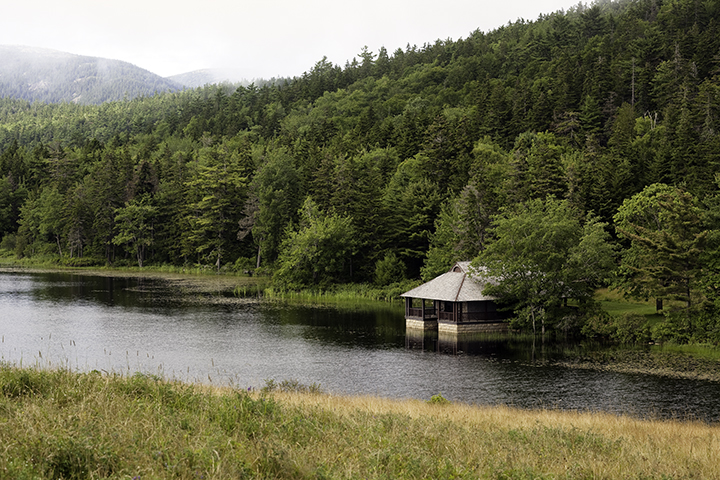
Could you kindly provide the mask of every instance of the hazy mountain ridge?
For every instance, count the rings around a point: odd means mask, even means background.
[[[178,74],[166,78],[187,88],[195,88],[202,87],[206,85],[226,83],[247,86],[252,82],[243,77],[239,71],[231,69],[202,69],[189,72]]]
[[[0,97],[9,97],[48,103],[73,102],[83,104],[99,104],[109,101],[152,95],[159,92],[183,90],[183,85],[126,62],[96,57],[82,56],[54,50],[21,46],[0,46]]]

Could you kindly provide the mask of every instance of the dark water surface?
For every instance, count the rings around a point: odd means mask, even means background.
[[[268,380],[296,380],[305,384],[319,383],[326,392],[426,399],[439,393],[451,400],[482,404],[506,404],[525,408],[542,407],[581,410],[599,410],[643,416],[698,418],[714,422],[720,421],[720,382],[686,380],[656,376],[563,368],[541,360],[560,354],[551,347],[540,349],[516,340],[464,341],[448,338],[406,336],[402,309],[394,307],[325,308],[256,301],[201,305],[181,301],[171,287],[162,279],[149,279],[84,276],[62,273],[0,273],[0,360],[21,365],[62,366],[85,371],[93,369],[128,374],[140,371],[188,381],[259,388]]]

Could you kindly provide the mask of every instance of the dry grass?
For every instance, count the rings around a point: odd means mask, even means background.
[[[442,458],[451,458],[459,464],[474,465],[476,472],[507,472],[510,478],[532,478],[536,476],[552,478],[720,478],[720,426],[697,422],[667,421],[651,421],[603,413],[564,412],[553,410],[520,410],[504,406],[484,407],[465,405],[438,406],[415,400],[397,401],[372,397],[354,397],[312,396],[293,394],[277,394],[280,402],[301,409],[319,409],[332,412],[351,421],[362,411],[375,416],[393,414],[426,426],[422,433],[442,437]],[[434,429],[430,426],[445,425],[447,429]]]
[[[349,397],[281,391],[247,393],[231,389],[194,386],[139,375],[127,377],[15,368],[0,365],[0,478],[27,479],[62,478],[488,478],[500,479],[575,478],[619,479],[630,478],[720,478],[720,427],[701,423],[641,420],[604,414],[561,412],[549,410],[527,411],[504,407],[480,407],[456,404],[431,404],[417,400],[399,401],[370,397]]]

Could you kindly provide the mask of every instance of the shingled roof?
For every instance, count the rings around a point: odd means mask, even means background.
[[[470,262],[457,262],[450,271],[437,277],[434,279],[401,295],[403,297],[453,302],[461,302],[495,300],[496,298],[491,296],[487,296],[482,293],[487,283],[470,275]]]

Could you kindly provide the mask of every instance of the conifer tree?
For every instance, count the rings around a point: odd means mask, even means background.
[[[629,247],[622,253],[621,274],[618,286],[633,298],[656,298],[657,309],[662,310],[664,299],[681,301],[689,309],[698,298],[698,283],[702,270],[702,259],[708,236],[704,223],[704,214],[693,196],[678,188],[662,184],[654,184],[646,187],[643,191],[624,201],[614,218],[619,238],[629,241]]]

